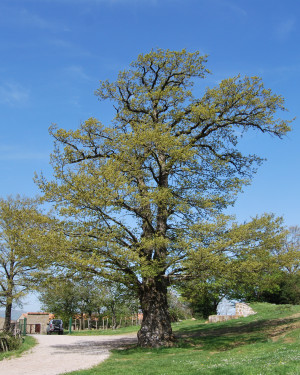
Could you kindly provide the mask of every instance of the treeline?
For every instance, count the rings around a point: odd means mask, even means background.
[[[223,246],[227,246],[229,253],[222,266],[214,268],[212,259],[207,260],[206,267],[199,269],[199,264],[195,258],[191,268],[198,277],[193,277],[182,284],[180,288],[182,295],[188,302],[195,316],[206,317],[216,313],[217,304],[223,296],[248,302],[266,302],[278,304],[300,304],[300,227],[294,226],[287,229],[283,226],[283,219],[265,215],[260,218],[256,218],[251,222],[235,227],[233,232],[224,230],[209,244],[210,250],[205,256],[205,251],[201,254],[203,266],[203,259],[212,253],[212,248],[218,249]]]
[[[220,216],[214,223],[208,222],[193,227],[193,237],[196,242],[185,263],[186,270],[183,278],[175,279],[168,293],[169,312],[172,321],[183,319],[193,316],[207,318],[208,315],[215,314],[217,305],[223,296],[246,301],[261,301],[280,304],[300,304],[300,228],[296,226],[286,229],[281,218],[265,214],[241,225],[233,222],[230,217]],[[84,317],[91,318],[97,316],[100,328],[103,317],[108,317],[110,328],[117,328],[121,322],[141,314],[140,302],[134,290],[119,282],[114,282],[84,270],[88,267],[70,267],[70,259],[65,261],[63,252],[56,252],[49,248],[49,239],[62,241],[57,231],[57,221],[51,214],[44,214],[37,199],[15,197],[0,200],[1,245],[0,260],[0,302],[6,309],[4,330],[10,331],[11,311],[13,303],[20,303],[25,295],[32,290],[37,291],[44,311],[48,311],[63,319],[67,327],[70,317]]]
[[[54,313],[56,317],[63,319],[66,328],[69,323],[69,319],[72,318],[74,327],[78,329],[93,328],[116,329],[123,326],[136,325],[141,324],[142,316],[139,301],[134,293],[123,285],[94,277],[90,275],[79,275],[77,274],[72,276],[52,278],[43,283],[40,287],[40,300],[44,311],[48,311]],[[187,302],[184,302],[174,290],[170,290],[168,294],[169,310],[173,321],[190,318],[192,314]]]

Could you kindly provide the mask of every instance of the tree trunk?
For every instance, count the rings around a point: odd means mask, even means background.
[[[12,303],[11,301],[7,301],[5,311],[5,318],[3,330],[7,332],[9,332],[11,327],[11,319],[12,307]],[[11,300],[10,298],[9,300]]]
[[[170,346],[174,341],[174,336],[172,332],[170,315],[168,310],[167,295],[167,286],[165,281],[158,278],[153,279],[146,279],[144,280],[140,290],[140,299],[143,316],[141,327],[138,333],[138,344],[142,347],[151,347]]]

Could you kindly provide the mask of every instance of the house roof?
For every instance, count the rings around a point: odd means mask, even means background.
[[[27,315],[50,315],[50,313],[46,312],[28,312]]]

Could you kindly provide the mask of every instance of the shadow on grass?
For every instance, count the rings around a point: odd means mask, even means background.
[[[56,352],[63,355],[70,353],[78,353],[82,354],[82,353],[90,355],[98,355],[112,349],[124,349],[132,347],[136,343],[137,339],[133,337],[134,338],[121,338],[117,340],[88,341],[79,341],[75,343],[71,344],[61,344],[51,345],[50,347],[56,348]]]
[[[289,318],[271,319],[273,320],[265,319],[250,322],[232,321],[218,324],[218,326],[213,327],[214,323],[203,326],[199,329],[195,330],[195,328],[190,330],[186,329],[179,329],[176,333],[177,342],[176,347],[189,348],[194,346],[198,346],[203,350],[217,350],[219,351],[228,350],[238,346],[254,343],[268,341],[270,337],[274,337],[276,333],[280,334],[285,331],[290,330],[292,324],[299,323],[300,319],[291,317]]]
[[[111,350],[120,356],[124,356],[141,353],[148,353],[153,355],[166,354],[174,352],[179,349],[189,349],[213,352],[218,352],[230,350],[234,348],[255,343],[263,343],[269,341],[274,335],[279,334],[285,331],[290,331],[295,323],[300,326],[300,319],[291,317],[290,318],[264,319],[245,322],[241,320],[231,321],[220,323],[215,326],[213,324],[202,324],[195,327],[187,328],[181,328],[176,331],[176,341],[173,347],[165,347],[154,349],[140,348],[135,345],[128,347],[124,350],[119,351]]]

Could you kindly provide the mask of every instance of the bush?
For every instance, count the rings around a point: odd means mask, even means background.
[[[5,351],[5,348],[7,348],[9,352],[10,351],[15,350],[20,348],[22,343],[22,338],[19,336],[16,337],[13,335],[5,332],[1,332],[3,333],[0,333],[0,341],[2,342],[2,346],[0,343],[0,351]]]
[[[300,274],[284,274],[280,282],[277,290],[273,292],[267,292],[263,293],[260,297],[260,301],[271,303],[280,304],[289,304],[296,305],[300,304]]]

